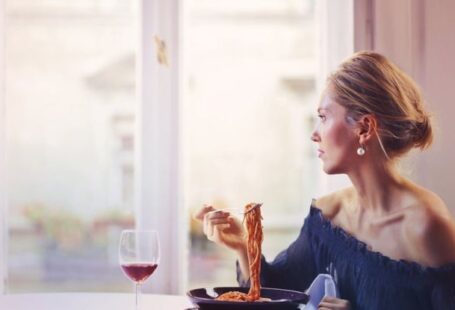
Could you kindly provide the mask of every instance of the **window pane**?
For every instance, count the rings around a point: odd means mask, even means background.
[[[72,1],[60,1],[8,0],[6,4],[6,95],[9,217],[8,222],[8,292],[50,291],[106,291],[115,290],[130,291],[130,282],[122,275],[117,263],[118,230],[133,226],[133,187],[134,171],[133,158],[135,89],[134,70],[135,57],[134,0]]]
[[[316,90],[317,45],[314,0],[194,0],[188,5],[185,23],[185,65],[184,129],[186,205],[191,213],[205,203],[211,203],[218,207],[242,207],[250,201],[263,202],[264,231],[263,253],[270,259],[295,238],[307,212],[319,178],[319,167],[310,138],[317,101]],[[200,224],[192,221],[190,230],[192,244],[190,254],[189,287],[236,284],[232,252],[220,248],[205,240]]]

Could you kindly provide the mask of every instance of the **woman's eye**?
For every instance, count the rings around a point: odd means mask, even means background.
[[[325,121],[326,117],[327,116],[323,115],[319,114],[318,117],[321,121]]]

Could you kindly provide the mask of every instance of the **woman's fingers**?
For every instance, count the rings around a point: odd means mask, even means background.
[[[229,218],[225,217],[227,218],[217,218],[210,220],[211,225],[226,224],[230,224]]]
[[[221,231],[229,226],[229,223],[227,218],[223,219],[213,219],[208,221],[208,223],[206,233],[207,237],[211,240],[213,240],[209,238],[213,238],[213,237],[216,231]]]
[[[241,223],[237,218],[233,217],[231,213],[222,209],[217,210],[211,206],[206,205],[193,214],[193,218],[203,222],[203,232],[209,240],[219,244],[222,244],[228,247],[233,248],[239,245],[243,239],[243,228]]]
[[[222,223],[211,225],[209,230],[209,234],[207,234],[207,238],[212,241],[217,242],[222,241],[221,232],[222,232],[226,229],[229,228],[230,224],[226,222],[227,223]]]
[[[203,207],[197,216],[200,218],[202,215],[203,224],[203,228],[204,234],[209,235],[210,227],[210,220],[217,217],[214,214],[219,212],[211,206],[206,206],[208,207]]]
[[[209,239],[213,241],[214,230],[217,225],[223,225],[223,227],[219,227],[218,229],[222,228],[226,228],[225,224],[229,224],[228,218],[230,213],[219,210],[215,210],[207,213],[204,216],[204,232],[207,236]]]
[[[216,211],[212,211],[205,214],[204,219],[204,223],[206,223],[208,225],[217,224],[215,223],[219,220],[227,220],[229,216],[229,213],[227,212],[222,211],[218,210],[214,210]]]
[[[324,309],[331,310],[340,310],[345,309],[340,306],[340,305],[328,303],[323,303],[321,302],[318,307],[318,310]]]
[[[327,296],[325,296],[322,300],[322,302],[334,303],[338,304],[339,303],[343,303],[348,301],[346,300],[340,299],[335,297]]]
[[[201,221],[203,220],[205,215],[210,212],[215,210],[215,208],[213,206],[209,205],[203,205],[203,207],[198,210],[198,211],[193,214],[193,218],[197,220]]]
[[[318,306],[318,309],[340,310],[349,310],[350,308],[350,304],[348,300],[341,299],[332,297],[324,297]]]
[[[220,242],[224,243],[224,240],[222,235],[221,235],[224,230],[228,228],[229,228],[230,224],[226,223],[222,223],[224,224],[218,224],[213,226],[213,234],[210,240],[210,237],[209,240],[216,242]]]
[[[221,210],[216,210],[209,212],[206,214],[206,218],[210,220],[222,218],[227,218],[230,214],[231,213]]]

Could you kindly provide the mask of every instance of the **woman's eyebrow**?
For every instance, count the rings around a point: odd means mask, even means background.
[[[323,111],[328,111],[328,109],[326,108],[319,107],[317,110],[318,114],[319,113]]]

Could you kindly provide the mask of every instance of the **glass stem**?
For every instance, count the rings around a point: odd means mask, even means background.
[[[139,283],[136,283],[135,286],[135,310],[139,310],[139,296],[141,292],[141,288]]]

